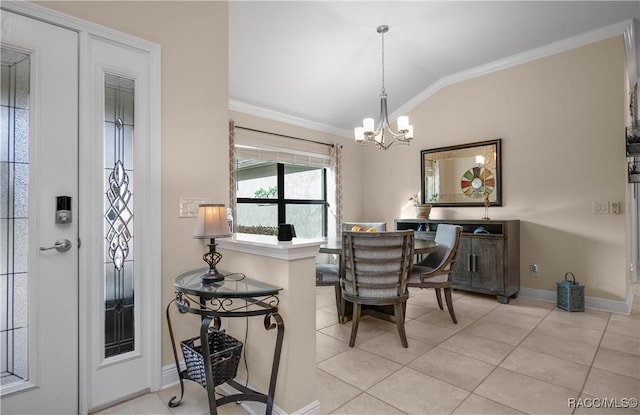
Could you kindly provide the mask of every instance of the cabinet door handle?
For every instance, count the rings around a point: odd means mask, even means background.
[[[467,267],[467,271],[470,272],[472,271],[472,254],[468,254]]]
[[[474,254],[472,255],[473,259],[473,272],[477,272],[477,254]]]

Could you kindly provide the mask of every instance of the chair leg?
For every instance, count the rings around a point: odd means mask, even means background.
[[[453,322],[457,325],[457,321],[453,307],[451,291],[451,287],[448,287],[444,288],[445,298],[448,310]]]
[[[443,305],[442,301],[440,288],[436,288],[433,290],[435,290],[437,301],[440,309],[443,310]]]
[[[344,312],[342,306],[342,300],[341,289],[339,284],[334,285],[336,301],[336,306],[338,317],[338,322],[341,323],[343,322],[343,314]]]
[[[404,325],[405,321],[403,308],[405,303],[394,304],[394,309],[396,324],[403,348],[408,348],[408,344]]]
[[[349,345],[349,347],[354,347],[357,333],[361,311],[361,304],[357,303],[353,303],[352,327],[351,331],[351,335]]]

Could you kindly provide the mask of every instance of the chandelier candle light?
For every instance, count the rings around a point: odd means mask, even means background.
[[[227,219],[226,212],[224,204],[199,204],[197,222],[192,235],[193,239],[210,239],[209,245],[209,251],[203,255],[203,259],[209,266],[209,270],[200,277],[203,284],[211,283],[224,280],[225,275],[219,272],[216,268],[217,263],[221,260],[223,254],[216,252],[215,245],[215,237],[227,237],[232,236]]]
[[[380,119],[377,128],[374,127],[374,118],[365,118],[363,121],[363,127],[358,127],[354,128],[355,140],[358,144],[375,144],[378,148],[386,150],[392,145],[397,142],[408,144],[413,138],[413,125],[409,125],[409,120],[407,116],[400,116],[397,120],[397,133],[391,130],[388,119],[387,104],[387,97],[384,84],[384,34],[389,31],[389,26],[385,25],[381,25],[377,27],[377,32],[381,34],[382,42],[382,88],[380,98]],[[390,140],[386,140],[385,132],[391,136]]]

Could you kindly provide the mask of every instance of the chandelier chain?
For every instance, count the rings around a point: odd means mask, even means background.
[[[381,34],[382,54],[381,52],[382,60],[382,94],[385,94],[385,74],[384,55],[384,32],[382,32]]]

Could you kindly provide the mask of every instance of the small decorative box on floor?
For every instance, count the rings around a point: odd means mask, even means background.
[[[576,282],[574,274],[570,272],[566,272],[564,281],[557,283],[557,307],[564,310],[572,312],[575,311],[585,311],[584,289],[585,287]],[[570,276],[573,280],[568,280]]]

